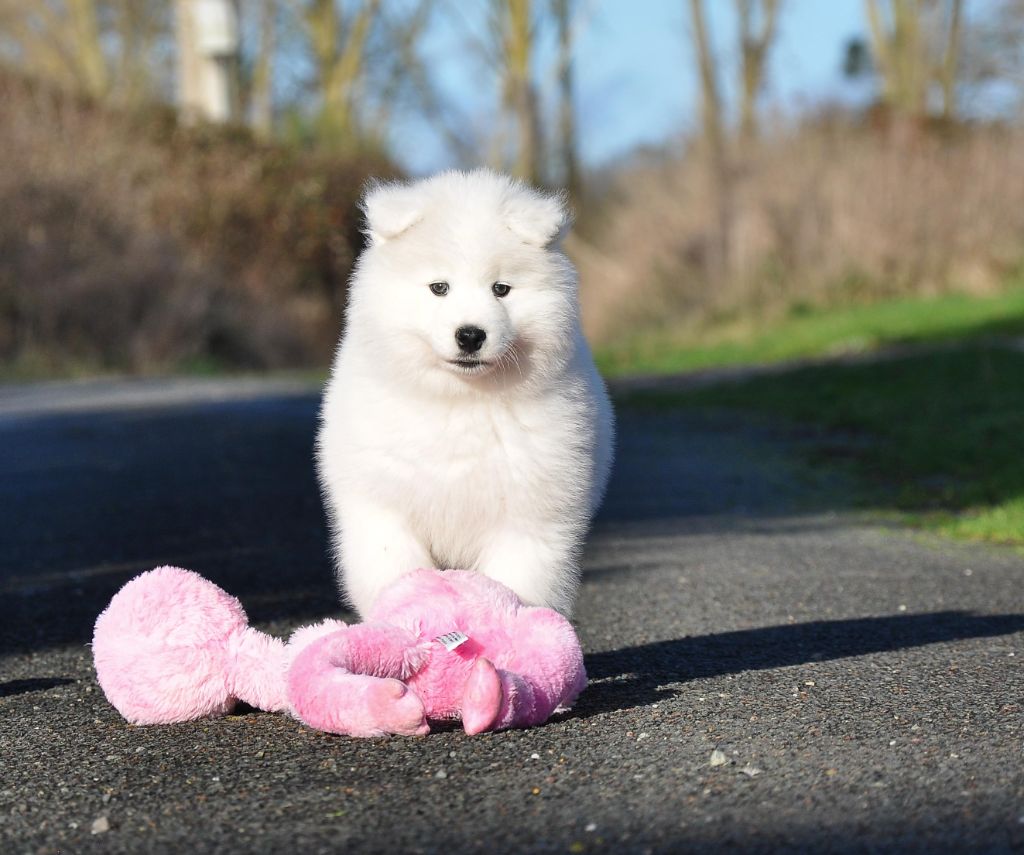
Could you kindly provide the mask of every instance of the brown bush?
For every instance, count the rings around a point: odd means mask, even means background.
[[[1024,132],[988,127],[940,129],[871,127],[848,120],[821,121],[761,143],[731,169],[731,237],[728,269],[715,262],[716,196],[697,154],[640,165],[621,171],[595,229],[570,248],[581,268],[585,320],[591,335],[607,341],[647,323],[699,328],[726,318],[768,315],[802,304],[823,306],[900,295],[996,288],[1024,257]]]
[[[181,128],[169,111],[126,114],[113,112],[7,75],[0,75],[0,273],[0,360],[18,372],[46,373],[100,370],[153,371],[211,362],[225,368],[273,368],[327,364],[340,328],[346,281],[361,240],[356,202],[368,176],[394,173],[393,167],[382,157],[370,155],[340,159],[296,149],[258,144],[241,129]]]

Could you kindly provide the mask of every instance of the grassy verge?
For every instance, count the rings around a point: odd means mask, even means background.
[[[809,446],[812,463],[851,472],[865,489],[849,501],[859,506],[898,511],[907,521],[958,538],[1024,545],[1024,353],[999,344],[967,343],[929,353],[862,364],[819,365],[688,392],[671,392],[663,403],[754,411],[786,423],[819,429]]]
[[[671,331],[648,332],[621,343],[600,349],[597,354],[599,366],[606,375],[673,373],[709,367],[767,363],[834,354],[866,351],[893,344],[912,344],[1024,334],[1024,287],[1017,287],[996,296],[982,297],[955,294],[929,299],[905,299],[824,311],[797,312],[767,327],[746,323],[717,327],[702,333],[687,335]]]

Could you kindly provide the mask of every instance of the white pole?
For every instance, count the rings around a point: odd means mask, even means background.
[[[238,119],[236,82],[240,43],[237,0],[177,0],[178,89],[179,105],[182,115],[187,122],[202,120],[221,123]]]

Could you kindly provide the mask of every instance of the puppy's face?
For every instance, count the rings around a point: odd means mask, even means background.
[[[575,276],[567,259],[552,247],[567,222],[561,200],[541,195],[502,176],[482,171],[467,174],[450,172],[416,184],[380,187],[370,193],[365,203],[371,242],[359,262],[352,288],[348,335],[376,353],[377,359],[408,377],[447,378],[468,383],[525,382],[559,369],[571,355],[578,326]]]

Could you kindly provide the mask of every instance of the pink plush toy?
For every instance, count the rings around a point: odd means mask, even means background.
[[[461,719],[466,733],[536,725],[573,702],[587,684],[581,648],[569,621],[553,610],[525,606],[510,589],[484,576],[465,570],[416,570],[396,580],[379,595],[366,623],[351,625],[332,619],[297,630],[287,643],[251,628],[240,602],[192,571],[162,566],[137,577],[122,587],[96,622],[93,649],[98,680],[109,701],[132,724],[180,722],[230,712],[238,699],[266,711],[287,711],[313,728],[352,736],[421,735],[429,732],[429,721]]]

